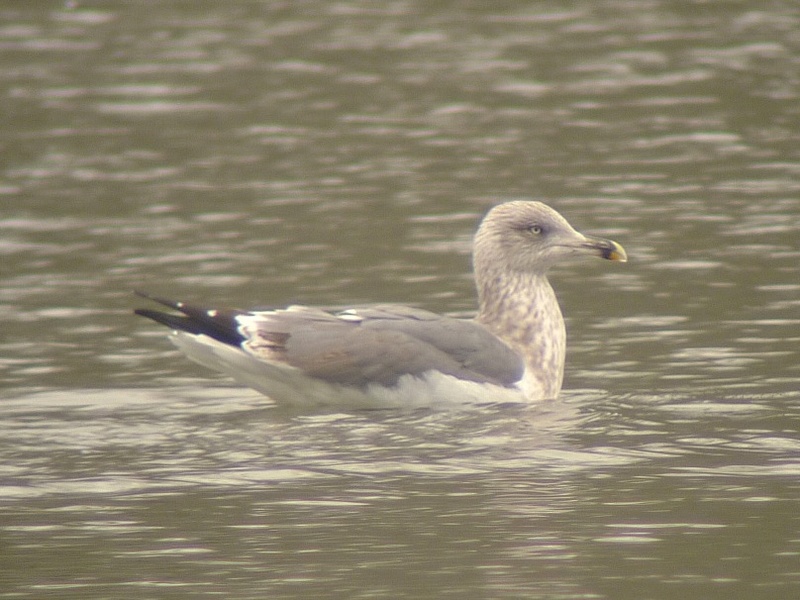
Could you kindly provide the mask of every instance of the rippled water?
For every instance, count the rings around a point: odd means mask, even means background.
[[[747,598],[790,598],[799,591],[800,341],[798,110],[800,96],[799,11],[790,2],[616,2],[459,4],[439,2],[345,3],[226,2],[224,6],[138,3],[9,3],[0,9],[3,157],[0,186],[0,374],[0,597],[322,597]],[[554,204],[578,228],[622,241],[631,259],[626,266],[594,262],[560,269],[552,276],[567,316],[570,341],[565,392],[560,400],[526,409],[502,407],[457,412],[291,413],[192,365],[175,352],[157,328],[132,317],[134,287],[219,305],[400,301],[461,315],[475,307],[467,253],[476,222],[490,204],[513,197],[536,197]]]

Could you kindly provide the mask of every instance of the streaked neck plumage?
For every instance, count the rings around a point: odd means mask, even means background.
[[[564,320],[555,294],[545,274],[505,270],[476,256],[475,273],[479,299],[479,312],[476,320],[482,324],[523,356],[526,365],[525,376],[520,386],[528,398],[555,398],[560,391],[563,379],[566,345],[566,334]]]

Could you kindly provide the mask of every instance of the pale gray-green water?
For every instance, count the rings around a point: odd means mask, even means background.
[[[800,590],[800,8],[790,1],[360,2],[0,2],[0,255],[0,598],[677,598],[794,598]],[[514,197],[542,198],[582,230],[620,240],[631,258],[625,266],[598,261],[560,268],[552,276],[566,313],[570,338],[565,390],[559,401],[524,409],[499,407],[457,412],[298,414],[277,410],[264,398],[190,364],[170,346],[159,327],[132,316],[134,287],[189,300],[232,305],[398,301],[460,315],[475,308],[468,253],[474,226],[488,205]]]

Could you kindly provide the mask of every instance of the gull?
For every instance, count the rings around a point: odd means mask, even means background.
[[[556,211],[542,202],[517,200],[496,205],[484,217],[473,240],[473,266],[479,309],[474,319],[455,318],[404,305],[378,304],[335,310],[296,305],[281,308],[244,310],[203,307],[157,297],[141,292],[136,293],[176,312],[137,308],[135,313],[171,328],[170,340],[192,360],[263,393],[278,404],[326,407],[385,408],[531,402],[557,398],[562,387],[566,348],[565,324],[556,296],[546,274],[552,266],[567,259],[592,256],[625,263],[626,251],[616,241],[580,234]]]

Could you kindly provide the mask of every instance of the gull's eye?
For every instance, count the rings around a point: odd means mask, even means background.
[[[544,231],[542,226],[537,224],[533,224],[528,227],[528,231],[533,234],[539,236],[537,235],[541,235]]]

